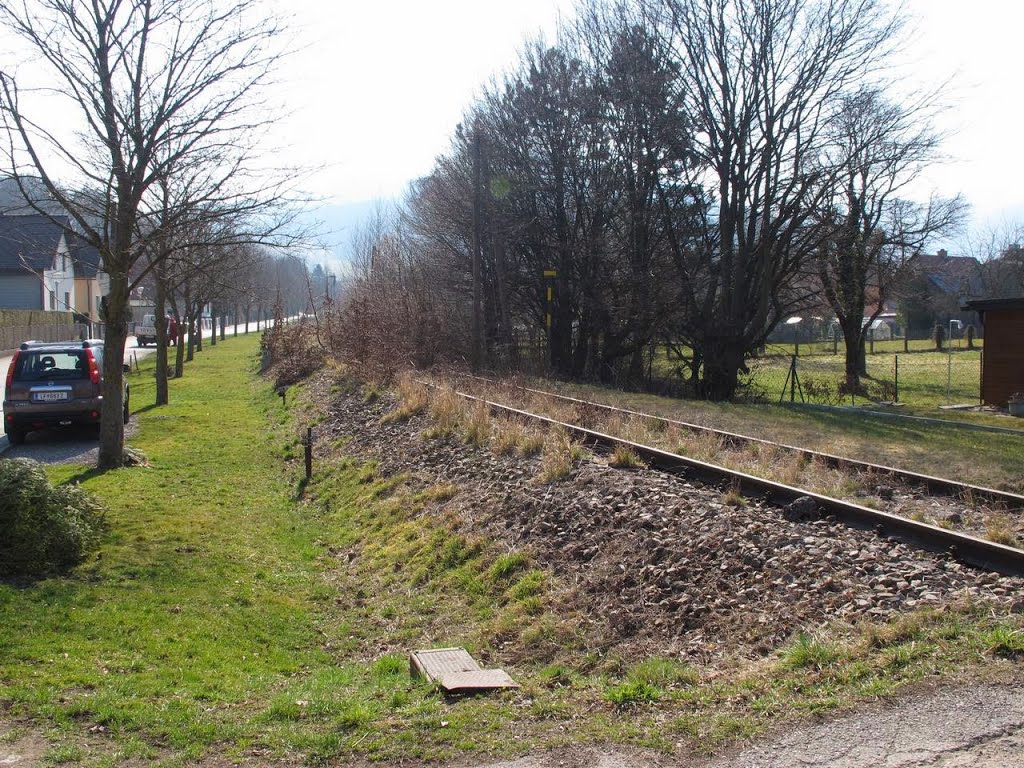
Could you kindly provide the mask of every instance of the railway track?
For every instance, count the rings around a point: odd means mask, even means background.
[[[928,551],[945,553],[959,561],[972,566],[1010,576],[1024,576],[1024,551],[964,533],[949,530],[861,505],[741,472],[537,414],[454,389],[457,397],[486,406],[491,412],[564,430],[589,445],[611,449],[620,445],[631,449],[652,468],[702,482],[736,490],[748,497],[762,497],[779,506],[791,505],[799,499],[810,499],[799,504],[806,510],[813,501],[812,514],[833,518],[855,528],[873,530],[879,535],[891,537]],[[532,389],[536,393],[645,418],[659,418]],[[948,493],[954,482],[880,466],[872,471],[889,471],[908,477],[932,479]],[[962,485],[962,487],[995,494],[1004,499],[1013,498],[1015,509],[1024,504],[1024,498],[992,489]],[[420,384],[435,390],[442,388],[435,383],[419,380]],[[852,462],[845,466],[877,467],[864,462]],[[661,419],[681,426],[686,423]],[[840,457],[831,457],[836,461],[847,462]],[[739,439],[755,439],[737,435]],[[828,455],[806,452],[816,456]],[[687,425],[702,430],[707,428]]]
[[[1024,512],[1024,495],[910,471],[740,434],[682,421],[580,399],[543,390],[498,381],[468,374],[457,375],[489,386],[510,387],[534,395],[541,396],[576,406],[626,417],[647,419],[696,433],[717,436],[730,446],[760,445],[789,452],[836,469],[884,476],[905,484],[925,489],[929,494],[972,499],[999,506],[1008,512]]]

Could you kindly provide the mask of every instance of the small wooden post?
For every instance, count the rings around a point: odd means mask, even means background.
[[[312,437],[312,428],[308,427],[304,442],[305,452],[305,476],[307,481],[312,479],[312,450],[313,446]]]

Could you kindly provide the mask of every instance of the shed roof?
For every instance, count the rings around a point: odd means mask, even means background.
[[[1011,310],[1024,310],[1024,296],[1020,297],[982,299],[967,301],[962,306],[962,310],[982,312],[988,311]]]
[[[66,217],[50,217],[38,214],[33,215],[0,215],[0,271],[23,271],[27,268],[39,272],[51,267],[66,226],[70,223]]]

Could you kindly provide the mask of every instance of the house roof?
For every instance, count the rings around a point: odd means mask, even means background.
[[[944,250],[936,254],[918,254],[914,259],[916,268],[932,284],[943,293],[949,295],[977,295],[983,290],[981,263],[973,256],[949,256]]]
[[[27,268],[39,272],[52,267],[53,260],[64,232],[64,228],[69,223],[66,217],[51,218],[43,215],[0,215],[0,271],[23,271]]]
[[[75,277],[93,278],[97,276],[101,266],[101,257],[97,249],[74,232],[66,234],[66,239],[74,270]]]

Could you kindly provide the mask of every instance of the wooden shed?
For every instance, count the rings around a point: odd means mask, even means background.
[[[976,300],[967,302],[963,309],[977,312],[984,327],[984,343],[982,361],[982,374],[981,399],[984,404],[1004,407],[1012,394],[1024,391],[1024,297],[1013,298]]]

